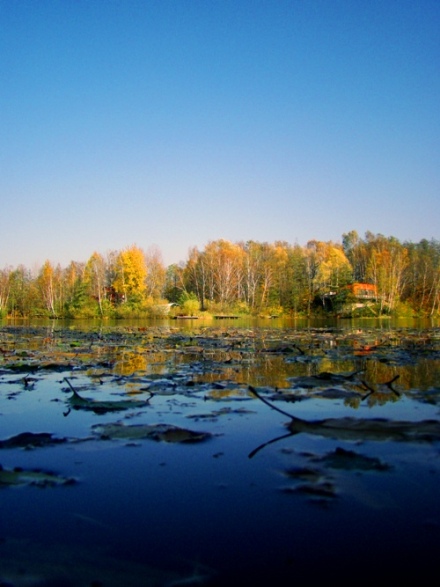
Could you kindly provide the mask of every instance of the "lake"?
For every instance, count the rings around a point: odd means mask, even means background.
[[[379,321],[290,321],[267,320],[175,320],[104,323],[20,322],[0,323],[0,585],[95,587],[101,586],[254,585],[283,585],[316,580],[336,580],[343,585],[358,580],[387,578],[426,581],[437,568],[440,542],[439,461],[440,435],[440,329],[438,323]]]

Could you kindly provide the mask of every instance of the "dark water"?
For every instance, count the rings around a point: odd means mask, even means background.
[[[50,433],[69,442],[33,448],[1,447],[0,460],[3,470],[45,471],[75,482],[58,486],[25,484],[0,486],[0,578],[4,585],[290,585],[297,581],[335,580],[344,585],[360,579],[413,578],[423,581],[436,568],[440,543],[439,439],[418,441],[347,439],[337,432],[332,439],[313,432],[286,436],[289,419],[254,397],[247,388],[250,383],[282,410],[309,421],[342,416],[424,422],[438,419],[440,357],[438,351],[436,326],[430,332],[430,343],[414,349],[409,343],[421,334],[421,324],[381,326],[377,332],[399,330],[400,341],[373,355],[353,354],[345,344],[346,336],[360,329],[358,324],[304,326],[279,323],[178,324],[170,320],[165,323],[88,325],[89,332],[141,332],[134,342],[129,336],[112,339],[112,362],[108,364],[104,341],[90,360],[84,338],[71,343],[70,364],[59,370],[13,371],[10,366],[32,361],[32,353],[47,349],[37,357],[65,365],[66,345],[60,335],[65,328],[84,330],[84,325],[44,324],[53,341],[36,330],[24,335],[7,324],[1,328],[0,397],[0,441],[23,432]],[[273,394],[277,388],[291,394],[296,378],[313,376],[324,372],[347,373],[362,370],[365,381],[375,390],[367,399],[341,394],[330,399],[300,387],[301,401],[278,401]],[[213,435],[204,442],[184,443],[158,442],[151,439],[102,439],[94,433],[94,425],[119,422],[127,426],[163,423]],[[98,401],[149,400],[147,405],[117,412],[69,409],[70,390],[65,378],[84,396]],[[298,343],[302,354],[256,352],[276,347],[284,332],[305,327],[321,337],[312,349]],[[168,347],[151,347],[161,332],[183,333],[183,340]],[[247,329],[248,334],[237,358],[234,347],[224,345],[224,337],[239,339]],[[394,391],[383,384],[399,374]],[[374,324],[361,328],[371,338]],[[324,388],[342,389],[333,382]],[[405,330],[405,353],[400,351]],[[281,333],[273,343],[273,330]],[[218,345],[207,347],[214,338]]]

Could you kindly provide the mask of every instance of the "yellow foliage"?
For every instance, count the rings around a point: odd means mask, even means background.
[[[134,245],[118,253],[116,264],[116,276],[112,286],[119,295],[123,296],[126,301],[133,297],[138,298],[144,295],[146,288],[147,269],[143,250]]]

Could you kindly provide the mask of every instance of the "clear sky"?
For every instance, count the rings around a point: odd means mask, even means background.
[[[305,243],[312,239],[341,242],[342,234],[354,229],[363,237],[366,230],[414,242],[440,236],[440,0],[0,0],[0,268],[22,264],[33,269],[48,259],[65,267],[71,260],[86,261],[95,250],[103,254],[135,244],[147,251],[153,245],[161,250],[165,264],[187,260],[189,247],[203,248],[211,240]]]

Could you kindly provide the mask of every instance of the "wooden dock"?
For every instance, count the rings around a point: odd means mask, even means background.
[[[237,319],[240,317],[236,315],[214,315],[214,318],[217,319]]]
[[[177,320],[178,319],[199,319],[199,316],[180,315],[179,315],[175,316],[172,317],[172,318]]]

